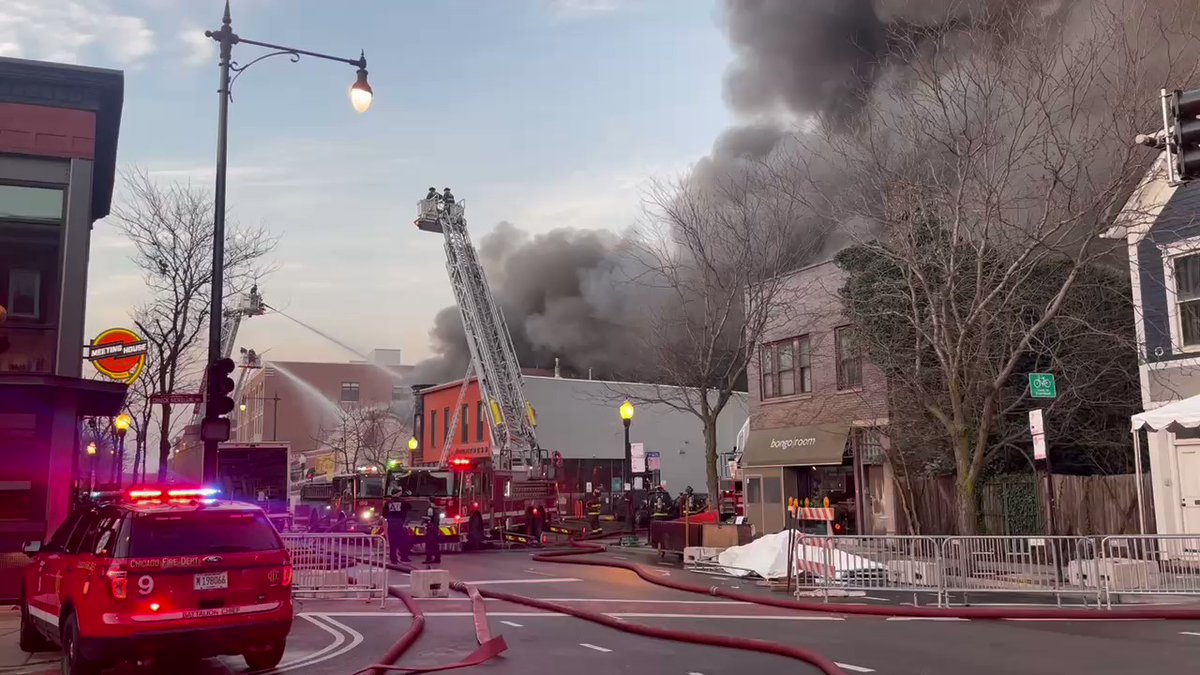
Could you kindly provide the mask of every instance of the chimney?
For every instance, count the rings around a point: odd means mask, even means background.
[[[554,362],[554,378],[561,379],[560,364],[560,359],[557,357],[555,357]]]

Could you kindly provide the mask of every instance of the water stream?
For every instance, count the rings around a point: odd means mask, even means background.
[[[299,390],[305,394],[310,403],[315,404],[319,409],[322,419],[331,415],[335,421],[342,418],[345,413],[340,405],[330,399],[318,389],[279,363],[267,361],[266,365],[292,382]]]
[[[272,307],[272,311],[338,346],[356,356],[369,366],[385,374],[390,378],[401,382],[404,378],[398,373],[385,366],[375,362],[371,358],[342,341],[307,323]]]

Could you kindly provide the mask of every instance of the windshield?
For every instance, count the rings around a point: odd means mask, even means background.
[[[421,497],[446,496],[450,495],[449,486],[449,474],[444,472],[413,471],[406,475],[398,473],[393,474],[390,489],[394,490],[399,489],[402,494]]]
[[[264,515],[258,512],[222,513],[187,512],[172,514],[148,514],[133,518],[125,557],[133,558],[254,552],[278,549],[282,546],[274,529]]]

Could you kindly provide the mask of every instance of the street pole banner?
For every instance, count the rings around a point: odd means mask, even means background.
[[[646,472],[646,456],[643,443],[630,443],[631,453],[631,473],[637,474]]]

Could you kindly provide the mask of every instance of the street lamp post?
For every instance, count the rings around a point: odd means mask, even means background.
[[[624,466],[622,482],[625,489],[625,498],[627,506],[627,530],[632,535],[636,530],[634,518],[632,487],[632,458],[630,436],[630,429],[635,410],[632,404],[627,400],[619,407],[619,412],[624,428]]]
[[[365,112],[371,104],[373,92],[367,80],[365,53],[357,59],[349,59],[243,38],[232,31],[229,0],[226,0],[221,29],[214,31],[206,31],[205,35],[219,44],[219,106],[218,110],[216,171],[214,197],[213,249],[208,342],[208,363],[213,364],[222,358],[221,332],[223,296],[228,128],[228,111],[232,83],[250,66],[271,56],[288,55],[294,63],[304,56],[349,64],[357,68],[357,78],[350,90],[351,104],[357,112]],[[203,475],[206,482],[215,480],[219,434],[202,434],[204,443],[203,464]],[[272,51],[240,66],[232,60],[232,49],[235,44],[255,45]],[[206,411],[205,420],[210,421],[220,418],[210,407]],[[210,395],[208,406],[212,405],[214,397]]]
[[[87,443],[86,452],[89,458],[89,492],[95,491],[95,473],[97,450],[95,441]]]
[[[126,414],[122,413],[113,420],[114,429],[118,440],[116,479],[116,488],[120,490],[123,478],[123,464],[125,449],[125,437],[127,432],[131,425],[131,418]]]

